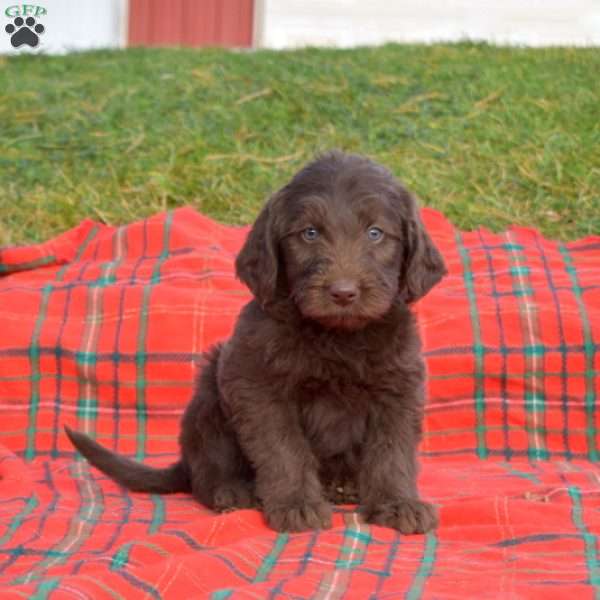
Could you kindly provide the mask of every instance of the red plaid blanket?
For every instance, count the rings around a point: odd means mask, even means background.
[[[294,535],[277,534],[266,527],[259,513],[247,510],[216,516],[184,495],[164,497],[127,493],[75,456],[61,429],[63,422],[90,433],[107,446],[158,466],[173,461],[180,414],[188,400],[197,353],[230,333],[236,315],[249,296],[233,275],[233,259],[248,229],[222,226],[188,208],[118,228],[88,222],[44,244],[0,250],[0,594],[2,598],[278,598],[565,598],[591,598],[600,595],[598,535],[600,531],[599,416],[596,406],[600,390],[600,236],[566,244],[548,241],[531,229],[513,228],[504,233],[458,231],[436,211],[424,210],[424,222],[446,259],[450,276],[417,306],[430,374],[420,485],[424,496],[441,506],[441,527],[427,536],[403,537],[391,530],[363,524],[349,506],[337,509],[332,530]]]

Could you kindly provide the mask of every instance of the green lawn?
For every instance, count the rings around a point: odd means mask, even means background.
[[[567,240],[600,231],[600,49],[506,49],[477,44],[425,46],[390,45],[375,49],[230,52],[220,50],[140,49],[86,53],[62,57],[21,56],[0,59],[0,245],[42,240],[88,217],[119,224],[171,207],[189,204],[225,222],[243,223],[251,221],[265,197],[318,151],[336,147],[368,154],[386,164],[427,204],[440,209],[457,225],[467,229],[482,225],[498,230],[512,222],[539,227],[549,236]]]

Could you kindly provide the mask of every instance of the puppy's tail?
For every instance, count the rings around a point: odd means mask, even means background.
[[[130,490],[138,492],[163,493],[190,492],[190,483],[186,470],[181,460],[166,468],[153,468],[115,453],[105,448],[83,433],[74,431],[65,425],[64,429],[71,442],[77,449],[90,463],[121,485]]]

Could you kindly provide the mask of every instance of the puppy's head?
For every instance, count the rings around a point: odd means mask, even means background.
[[[357,329],[386,314],[397,296],[410,304],[425,295],[446,273],[442,258],[424,229],[414,199],[387,169],[361,156],[332,152],[318,158],[304,168],[284,187],[271,197],[259,215],[236,261],[237,275],[251,290],[264,308],[281,299],[292,299],[303,316],[330,328]]]

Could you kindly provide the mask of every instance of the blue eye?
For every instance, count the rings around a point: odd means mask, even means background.
[[[367,233],[369,240],[373,242],[377,242],[381,240],[383,237],[383,232],[380,228],[376,227],[371,227],[368,231]]]
[[[302,236],[305,241],[309,241],[310,242],[314,241],[319,237],[319,233],[317,229],[313,227],[309,227],[302,231]]]

